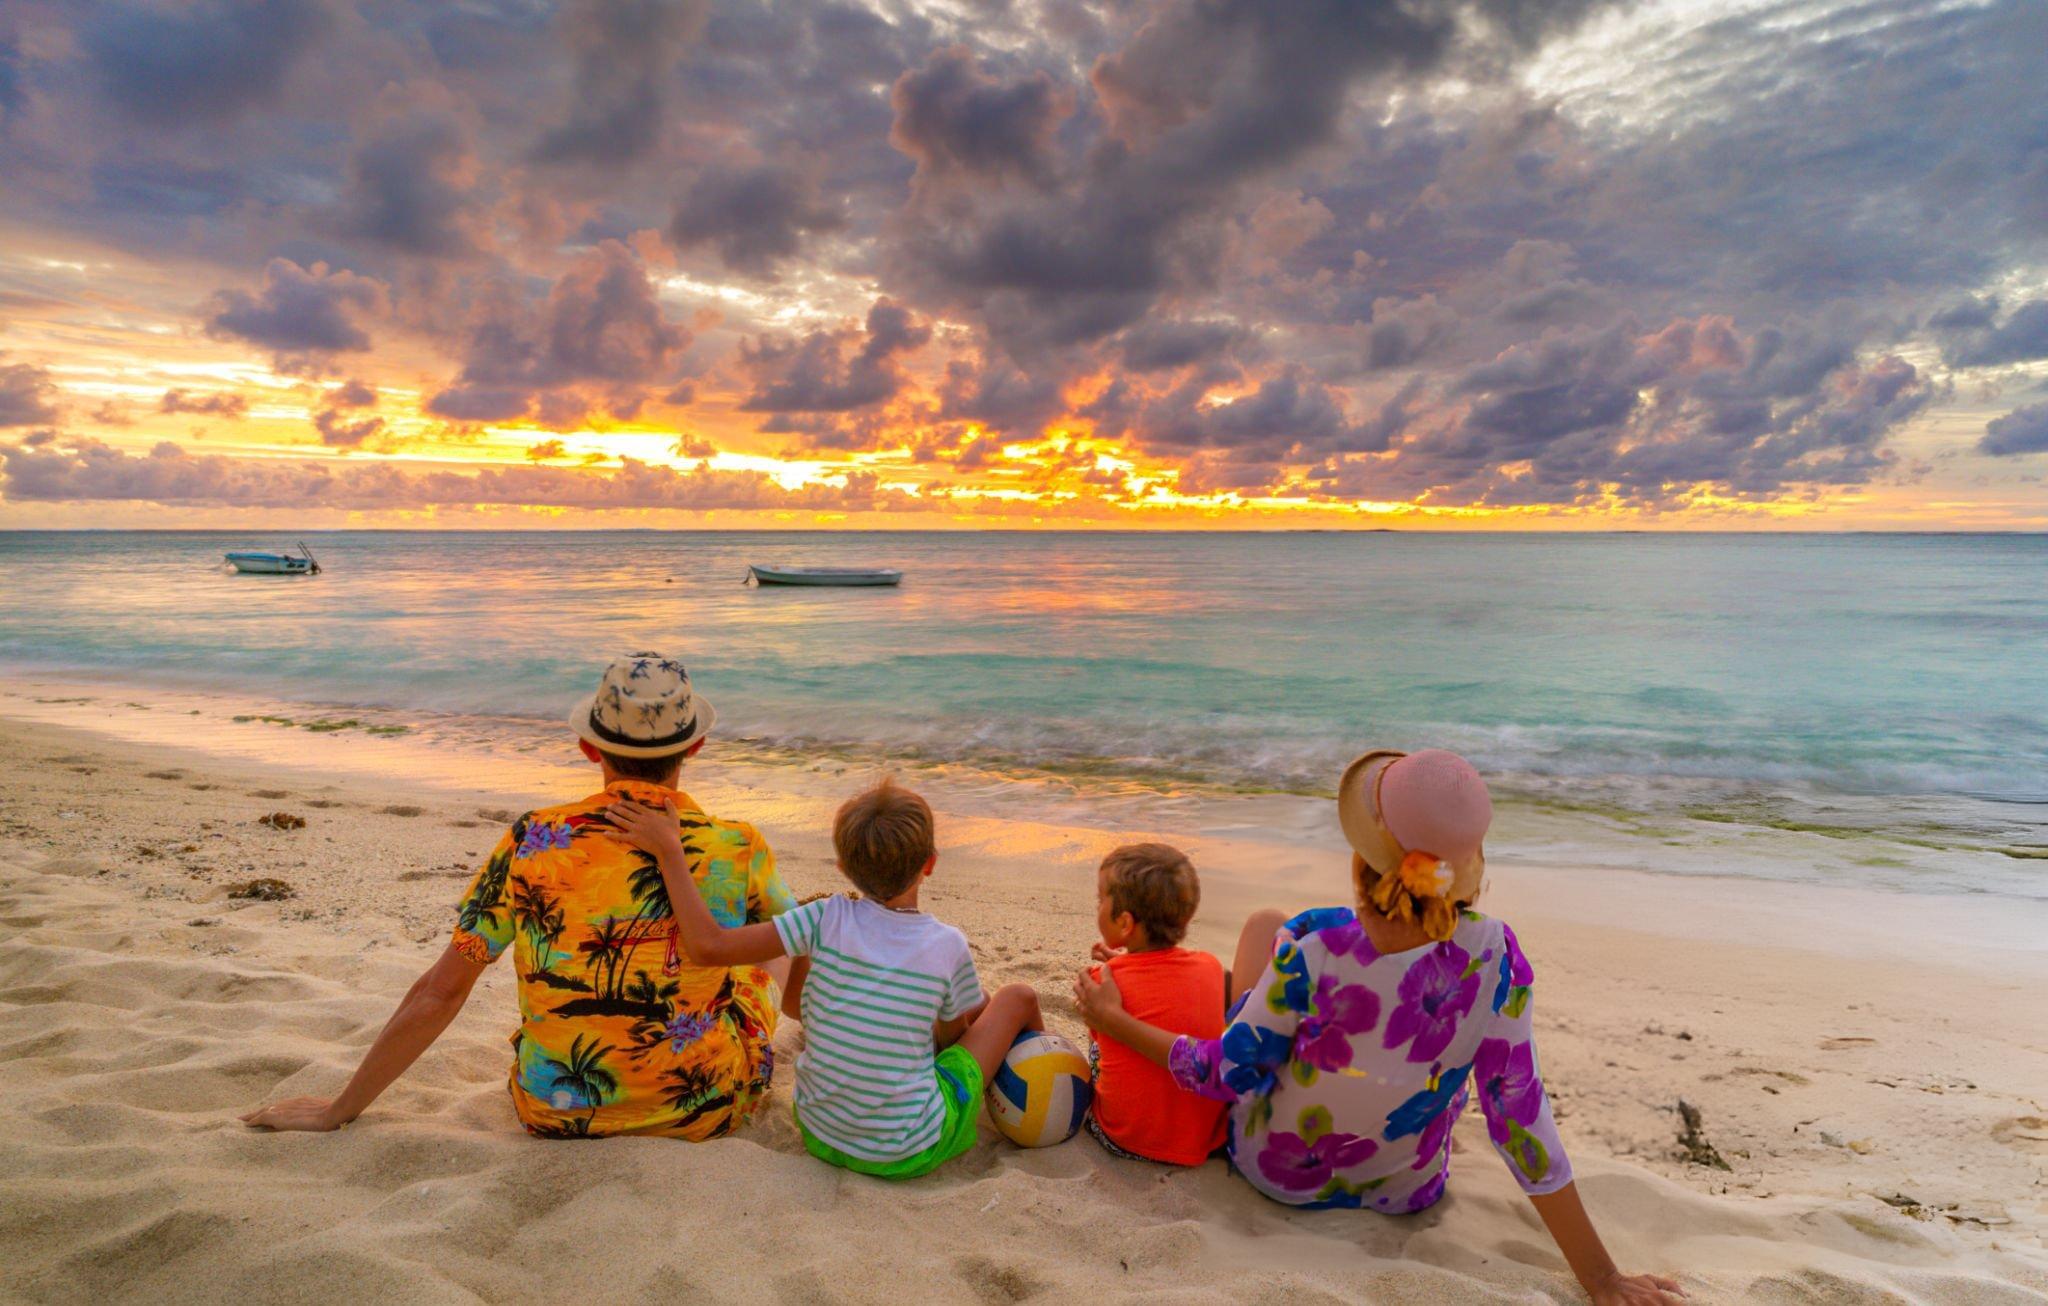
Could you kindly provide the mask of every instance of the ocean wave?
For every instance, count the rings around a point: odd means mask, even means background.
[[[1369,747],[1442,747],[1461,752],[1510,792],[1549,794],[1575,781],[1611,788],[1691,780],[1713,786],[1802,787],[1818,792],[1861,797],[1948,797],[2022,806],[2048,804],[2048,764],[2026,718],[1988,719],[1986,728],[2011,737],[2012,752],[1994,758],[1955,756],[1953,748],[1918,757],[1894,752],[1879,736],[1850,741],[1822,735],[1770,734],[1736,718],[1681,732],[1640,725],[1481,723],[1424,717],[1375,725],[1213,710],[1186,721],[1135,715],[1095,717],[1034,712],[951,714],[873,695],[834,702],[829,695],[845,675],[789,689],[785,670],[778,702],[729,672],[719,702],[724,736],[778,752],[899,757],[1156,784],[1184,783],[1239,790],[1327,795],[1348,760]],[[399,667],[351,684],[366,668],[307,667],[299,659],[246,654],[221,659],[209,669],[169,666],[139,655],[99,657],[101,665],[126,665],[143,683],[208,692],[258,692],[329,708],[418,714],[503,728],[514,723],[552,727],[590,669],[587,660],[537,661],[478,677],[474,668],[408,675]],[[15,658],[0,665],[16,675],[76,673],[76,661]],[[856,676],[880,686],[898,677],[887,667],[860,669]]]

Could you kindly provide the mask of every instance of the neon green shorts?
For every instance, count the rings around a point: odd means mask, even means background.
[[[976,1111],[984,1091],[984,1078],[976,1060],[957,1044],[938,1053],[935,1069],[945,1110],[940,1139],[926,1149],[889,1162],[877,1162],[852,1156],[816,1138],[798,1119],[798,1127],[807,1151],[817,1158],[834,1165],[868,1175],[893,1179],[918,1177],[971,1149],[977,1138]]]

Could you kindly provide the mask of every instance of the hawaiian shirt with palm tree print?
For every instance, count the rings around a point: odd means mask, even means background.
[[[487,965],[512,948],[523,1023],[511,1039],[516,1053],[509,1085],[517,1113],[529,1132],[550,1138],[654,1132],[698,1141],[723,1135],[744,1121],[769,1094],[777,994],[770,976],[758,967],[695,967],[681,954],[669,902],[654,858],[606,836],[598,814],[619,796],[676,804],[694,877],[714,917],[727,927],[764,921],[795,906],[766,841],[749,825],[709,817],[685,794],[649,782],[621,781],[580,802],[531,812],[514,822],[460,901],[452,944],[470,960]]]

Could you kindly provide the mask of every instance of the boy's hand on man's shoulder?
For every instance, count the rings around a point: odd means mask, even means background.
[[[683,850],[677,810],[665,799],[659,808],[627,798],[620,798],[595,815],[610,827],[607,836],[656,856],[667,852],[680,857]]]

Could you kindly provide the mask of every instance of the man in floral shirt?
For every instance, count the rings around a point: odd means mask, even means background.
[[[460,900],[449,947],[408,994],[340,1097],[284,1101],[244,1117],[252,1124],[280,1129],[334,1129],[354,1118],[435,1039],[460,1008],[483,968],[511,950],[518,976],[521,1027],[514,1033],[510,1093],[527,1130],[547,1138],[649,1133],[700,1140],[724,1135],[746,1119],[768,1093],[779,989],[794,990],[788,958],[766,966],[698,967],[681,955],[668,898],[654,859],[611,837],[604,811],[621,796],[677,807],[695,879],[715,918],[729,927],[766,920],[794,906],[765,840],[749,825],[712,818],[676,786],[682,763],[699,750],[715,718],[709,703],[695,697],[681,662],[648,652],[613,661],[595,694],[577,705],[568,722],[605,782],[601,791],[579,801],[528,813],[512,824]]]

